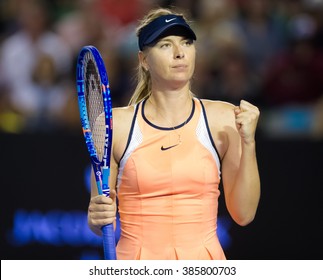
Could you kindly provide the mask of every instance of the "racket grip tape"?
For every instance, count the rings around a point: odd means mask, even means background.
[[[113,223],[112,223],[102,227],[103,240],[104,258],[104,259],[109,260],[116,260],[116,249],[115,236]]]

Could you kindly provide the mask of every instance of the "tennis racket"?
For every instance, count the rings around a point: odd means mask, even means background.
[[[108,181],[110,173],[110,160],[112,140],[112,106],[108,78],[104,63],[98,50],[93,46],[84,46],[79,53],[77,61],[76,77],[76,81],[78,97],[78,102],[81,122],[86,145],[89,153],[96,181],[98,192],[101,195],[109,196],[110,192]],[[108,260],[116,260],[116,246],[114,229],[113,224],[109,224],[102,227],[103,239],[104,258]]]

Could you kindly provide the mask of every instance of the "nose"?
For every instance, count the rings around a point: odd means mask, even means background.
[[[181,46],[179,45],[175,45],[174,48],[174,58],[176,59],[180,59],[184,58],[184,52]]]

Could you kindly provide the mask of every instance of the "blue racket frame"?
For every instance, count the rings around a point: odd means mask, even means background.
[[[98,50],[93,46],[84,46],[79,53],[77,61],[76,80],[80,117],[83,133],[88,151],[90,155],[92,165],[96,181],[97,188],[99,195],[109,196],[110,194],[109,180],[110,172],[110,160],[112,141],[112,104],[108,77],[103,60]],[[102,161],[99,161],[93,140],[87,109],[85,94],[84,75],[84,67],[83,63],[85,56],[89,52],[92,54],[95,60],[101,81],[102,95],[105,119],[105,143],[104,145]],[[103,238],[104,258],[108,260],[116,260],[116,245],[114,228],[113,224],[109,224],[102,227]]]

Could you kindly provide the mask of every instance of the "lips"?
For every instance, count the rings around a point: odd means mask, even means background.
[[[177,64],[179,65],[172,66],[172,68],[177,69],[185,69],[189,66],[185,64]]]

